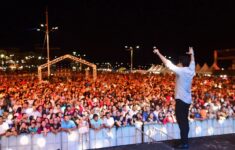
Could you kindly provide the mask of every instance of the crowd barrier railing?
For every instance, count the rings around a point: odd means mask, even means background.
[[[169,123],[164,125],[155,123],[148,123],[150,124],[145,124],[141,127],[130,126],[108,129],[104,129],[97,131],[91,129],[87,132],[82,134],[77,130],[73,131],[69,134],[64,132],[61,132],[57,134],[50,133],[46,136],[39,134],[32,135],[28,134],[8,137],[1,137],[1,150],[72,150],[95,149],[100,148],[117,146],[152,142],[157,141],[162,141],[175,139],[179,139],[180,132],[177,123]],[[216,120],[212,120],[196,121],[190,122],[190,128],[189,137],[197,137],[217,135],[228,134],[235,133],[235,119],[230,118],[230,119],[220,121]]]
[[[228,119],[224,120],[221,120],[211,119],[200,121],[194,121],[190,122],[190,126],[189,137],[197,137],[210,136],[217,135],[230,134],[235,133],[235,119],[231,118]],[[164,125],[162,124],[155,124],[151,123],[149,124],[145,124],[143,128],[143,129],[146,134],[144,137],[144,142],[150,142],[151,139],[148,136],[157,141],[161,141],[175,139],[179,139],[180,137],[180,131],[177,123],[169,123]]]
[[[39,150],[43,149],[48,150],[75,150],[92,149],[115,146],[142,143],[142,137],[141,133],[136,130],[135,126],[127,126],[125,127],[116,128],[108,129],[104,129],[97,131],[90,129],[88,133],[79,133],[79,130],[73,131],[69,134],[64,132],[61,132],[57,134],[49,133],[45,136],[41,134],[29,135],[31,134],[24,134],[16,136],[4,137],[1,138],[1,150]]]

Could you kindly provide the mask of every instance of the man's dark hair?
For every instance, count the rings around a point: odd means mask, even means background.
[[[95,113],[93,116],[93,120],[95,117],[98,117],[97,113],[96,115]]]
[[[71,115],[65,114],[64,113],[64,117],[69,116]]]
[[[184,67],[189,67],[190,62],[191,60],[190,59],[190,55],[186,54],[187,55],[183,55],[179,57],[179,64],[180,62],[183,66]]]

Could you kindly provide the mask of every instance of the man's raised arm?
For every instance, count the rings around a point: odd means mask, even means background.
[[[153,52],[158,55],[160,59],[161,59],[165,66],[177,74],[179,74],[180,70],[180,68],[172,63],[172,62],[165,57],[160,53],[158,49],[154,49],[154,51]]]
[[[194,52],[193,47],[189,47],[189,52],[186,53],[190,55],[191,55],[191,62],[194,62],[195,60],[194,56]]]
[[[169,60],[160,53],[158,49],[154,49],[154,51],[153,52],[158,55],[161,60],[164,64],[165,66]]]
[[[191,60],[190,61],[189,68],[195,72],[195,64],[194,51],[192,47],[189,47],[189,52],[186,53],[189,54],[191,58],[190,57]]]

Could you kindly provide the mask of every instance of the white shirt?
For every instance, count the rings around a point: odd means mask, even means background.
[[[27,108],[26,111],[25,111],[28,116],[31,116],[29,115],[33,112],[33,108]]]
[[[29,116],[33,116],[34,120],[35,119],[38,117],[42,117],[42,115],[39,111],[35,110],[36,111],[32,111],[29,115]]]
[[[191,104],[192,100],[191,90],[192,80],[195,74],[195,62],[193,61],[191,61],[189,67],[179,67],[175,65],[170,61],[168,60],[166,64],[166,66],[176,74],[176,80],[175,95],[175,99],[179,99],[186,103]]]
[[[0,126],[0,134],[4,134],[9,128],[9,125],[5,122],[1,125]]]
[[[110,119],[104,118],[103,123],[104,124],[109,127],[113,126],[114,125],[114,121],[113,117],[108,118]]]

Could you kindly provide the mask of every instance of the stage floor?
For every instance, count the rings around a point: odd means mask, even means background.
[[[189,141],[190,146],[189,150],[235,150],[235,134],[228,134],[226,135],[212,136],[208,137],[192,138]],[[164,142],[154,143],[146,144],[148,143],[142,144],[131,145],[125,146],[114,147],[108,148],[103,148],[98,150],[174,150],[173,145],[178,141],[166,141]]]

